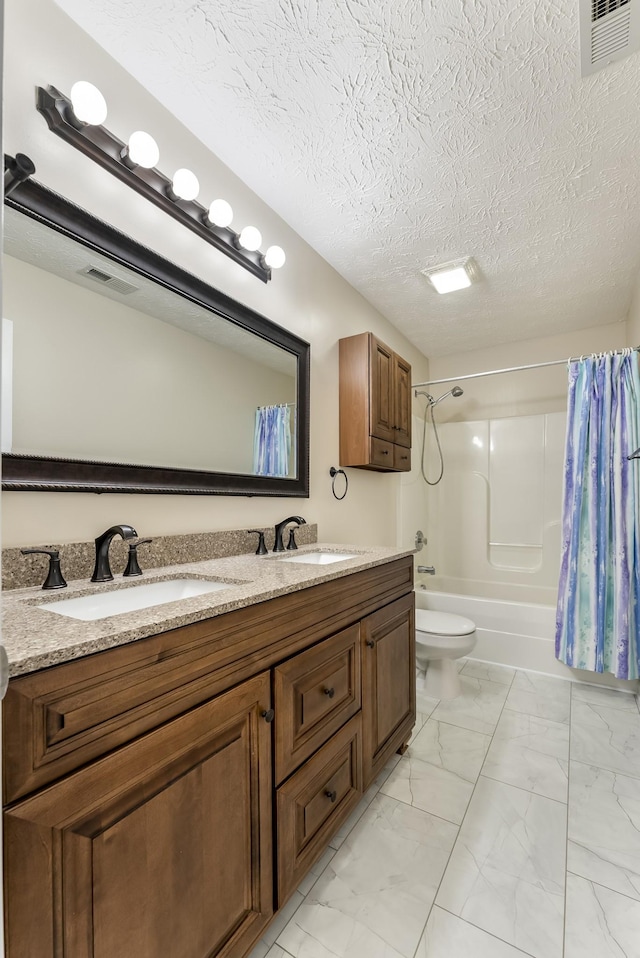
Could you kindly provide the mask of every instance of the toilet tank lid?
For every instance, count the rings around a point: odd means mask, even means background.
[[[454,636],[472,634],[476,627],[473,621],[465,617],[456,614],[440,612],[431,610],[416,609],[416,629],[424,633]]]

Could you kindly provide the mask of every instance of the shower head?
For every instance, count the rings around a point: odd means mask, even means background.
[[[463,389],[458,386],[454,386],[453,388],[435,400],[429,396],[431,404],[435,406],[443,400],[451,396],[457,398],[463,395]]]

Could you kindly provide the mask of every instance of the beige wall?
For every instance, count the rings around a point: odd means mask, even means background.
[[[640,272],[639,270],[633,293],[632,299],[627,319],[627,341],[630,346],[640,346]]]
[[[156,101],[62,14],[51,0],[9,0],[5,5],[5,152],[26,152],[36,163],[38,180],[203,278],[216,287],[309,341],[312,347],[310,500],[253,498],[14,493],[3,494],[3,539],[5,546],[90,539],[114,522],[131,522],[141,534],[165,534],[270,524],[292,512],[318,522],[321,539],[347,542],[393,544],[396,540],[400,477],[350,470],[350,492],[342,503],[332,499],[329,466],[338,464],[338,338],[370,329],[414,365],[414,380],[427,378],[428,362],[414,347]],[[185,164],[192,167],[201,180],[203,203],[222,195],[233,205],[238,226],[252,223],[261,229],[265,247],[275,243],[286,249],[287,263],[267,286],[185,229],[50,132],[34,106],[34,86],[51,84],[68,93],[74,80],[83,78],[92,81],[103,91],[109,106],[108,127],[123,139],[140,126],[155,135],[161,151],[160,169],[168,173]]]
[[[564,363],[550,367],[462,381],[464,395],[458,399],[450,398],[437,407],[438,421],[465,421],[566,411],[567,371]],[[437,379],[561,359],[588,353],[617,349],[628,345],[626,323],[619,323],[600,327],[593,327],[549,337],[534,338],[518,343],[502,344],[486,349],[433,359],[430,363],[430,378]],[[454,384],[426,387],[436,397],[450,388]]]

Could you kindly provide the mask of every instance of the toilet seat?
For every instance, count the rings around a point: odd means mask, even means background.
[[[469,635],[475,632],[476,628],[475,624],[472,620],[456,614],[439,612],[431,610],[417,609],[415,622],[417,631],[421,632],[428,636],[458,636]]]

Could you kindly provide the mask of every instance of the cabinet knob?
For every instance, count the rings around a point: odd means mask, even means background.
[[[331,699],[335,696],[335,690],[332,686],[331,688],[325,688],[323,693]]]
[[[324,793],[326,797],[330,799],[331,803],[334,803],[336,800],[337,794],[335,790],[331,790],[327,789]]]
[[[375,644],[376,643],[372,640],[367,640],[366,642],[366,646],[370,648],[374,648]]]
[[[388,455],[389,453],[389,451],[387,450],[382,450],[382,455]]]
[[[275,713],[273,709],[268,709],[270,710],[265,710],[261,712],[261,717],[263,717],[267,723],[271,723],[274,719]]]

